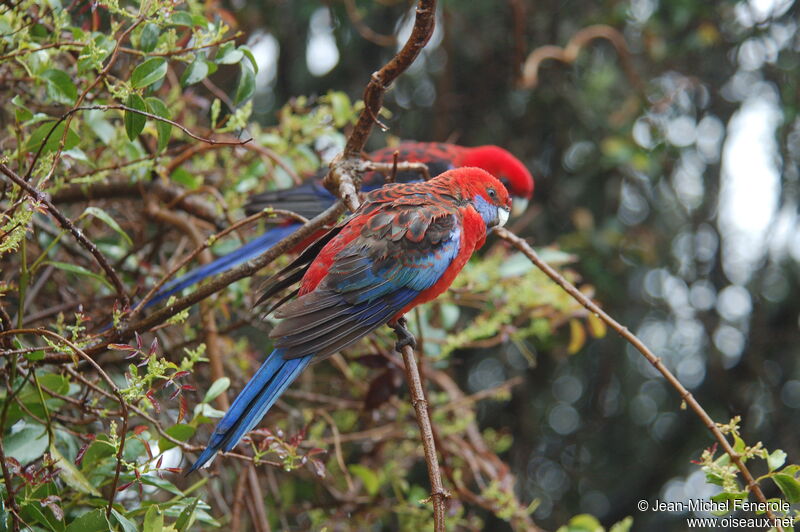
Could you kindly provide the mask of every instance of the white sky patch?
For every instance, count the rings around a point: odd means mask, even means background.
[[[778,17],[787,11],[793,4],[795,0],[748,0],[750,1],[737,3],[735,9],[735,13],[738,20],[743,26],[750,27],[758,23],[764,22],[771,17]]]
[[[748,98],[734,115],[729,124],[729,135],[723,148],[722,165],[722,185],[720,196],[718,224],[723,239],[723,268],[728,278],[735,284],[745,284],[766,251],[770,227],[776,215],[780,190],[780,174],[777,165],[777,146],[774,134],[782,115],[775,102],[776,96],[773,92],[761,92],[761,94]]]
[[[272,34],[257,30],[249,40],[248,44],[258,65],[258,72],[255,77],[256,87],[256,91],[264,91],[275,80],[277,73],[277,65],[280,49],[278,41]]]
[[[318,77],[327,74],[339,63],[340,55],[333,33],[332,22],[328,8],[319,8],[311,15],[309,26],[309,35],[306,50],[306,62],[309,72],[313,75]]]

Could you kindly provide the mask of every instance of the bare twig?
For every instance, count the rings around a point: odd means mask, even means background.
[[[271,532],[271,528],[264,509],[264,497],[256,473],[255,466],[249,463],[246,467],[246,474],[248,477],[250,492],[253,502],[253,522],[258,532]]]
[[[430,417],[428,410],[428,406],[413,349],[409,346],[404,346],[401,351],[404,363],[413,406],[415,410],[418,425],[419,425],[431,488],[431,498],[434,508],[434,532],[445,532],[445,520],[446,500],[450,495],[443,486]]]
[[[46,195],[35,188],[3,163],[0,163],[0,171],[12,181],[23,189],[30,196],[35,200],[45,205],[48,211],[59,223],[62,228],[69,231],[83,247],[89,251],[98,263],[114,286],[116,293],[126,307],[129,300],[124,287],[120,279],[113,268],[108,262],[105,257],[89,239],[52,203]]]
[[[386,47],[393,46],[398,42],[394,35],[385,35],[378,33],[373,30],[365,23],[361,14],[359,13],[354,0],[344,0],[348,16],[352,24],[363,38],[380,46]]]
[[[572,37],[564,48],[554,45],[541,46],[533,50],[528,56],[522,68],[521,88],[534,89],[538,84],[538,73],[541,63],[549,59],[555,60],[567,64],[572,64],[577,58],[581,50],[592,41],[598,39],[604,39],[608,41],[614,46],[622,61],[623,68],[630,82],[637,90],[641,90],[642,83],[634,67],[629,48],[622,34],[616,29],[607,25],[594,25],[583,28]]]
[[[545,262],[541,260],[533,248],[524,240],[504,228],[498,228],[494,231],[501,238],[507,241],[520,251],[551,279],[587,309],[598,317],[639,351],[664,377],[671,386],[677,390],[681,398],[701,420],[712,434],[740,471],[747,485],[748,490],[763,504],[767,514],[773,525],[779,531],[783,530],[775,515],[770,508],[760,487],[742,460],[742,456],[734,450],[717,425],[695,398],[666,367],[661,360],[635,335],[605,312],[590,299]]]

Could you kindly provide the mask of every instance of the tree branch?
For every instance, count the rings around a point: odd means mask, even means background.
[[[104,271],[113,285],[118,296],[126,307],[129,301],[128,296],[120,279],[113,268],[108,262],[105,257],[89,239],[52,203],[45,193],[39,191],[3,163],[0,163],[0,171],[21,188],[35,200],[45,205],[49,213],[58,221],[62,228],[69,231],[83,247],[89,251]]]
[[[325,186],[340,197],[353,212],[358,206],[357,193],[361,178],[358,166],[363,149],[380,112],[384,94],[391,85],[415,60],[432,35],[435,21],[436,0],[418,0],[415,22],[410,37],[400,51],[378,71],[372,74],[364,92],[363,100],[365,105],[352,132],[348,138],[344,151],[332,162],[331,169],[324,179]]]
[[[344,209],[342,202],[338,202],[325,211],[279,242],[262,255],[220,275],[208,283],[202,285],[194,292],[166,306],[134,323],[105,331],[104,340],[84,350],[91,355],[95,355],[105,350],[109,343],[118,343],[126,341],[136,332],[148,330],[152,327],[160,324],[176,314],[214,293],[241,279],[252,275],[278,257],[286,253],[314,234],[319,230],[337,219]]]
[[[428,407],[427,401],[413,349],[409,346],[404,346],[400,351],[405,365],[406,375],[412,401],[421,435],[431,489],[431,498],[434,508],[434,532],[445,532],[445,520],[446,500],[450,495],[443,487],[442,479]]]
[[[605,312],[590,299],[545,262],[541,260],[533,248],[523,239],[504,228],[497,228],[494,233],[511,244],[524,254],[528,259],[557,284],[588,310],[598,317],[639,351],[664,377],[671,386],[677,390],[681,398],[701,420],[738,468],[747,484],[747,488],[766,509],[766,513],[776,529],[782,532],[783,528],[770,508],[760,487],[744,463],[740,454],[734,450],[714,421],[692,395],[669,370],[657,356],[635,335]]]

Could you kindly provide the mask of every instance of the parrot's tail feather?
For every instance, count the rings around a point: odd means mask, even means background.
[[[286,389],[310,363],[313,355],[287,360],[283,356],[283,350],[277,348],[269,356],[235,400],[215,429],[206,448],[186,472],[187,475],[198,469],[215,456],[218,451],[231,451],[241,438],[257,424]]]
[[[143,308],[147,308],[161,301],[179,291],[196,284],[209,277],[229,270],[247,261],[257,257],[299,228],[302,224],[290,224],[269,229],[266,233],[254,239],[230,253],[191,271],[165,285]]]

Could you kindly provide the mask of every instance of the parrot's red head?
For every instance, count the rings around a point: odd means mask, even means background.
[[[472,166],[484,169],[500,180],[514,199],[514,211],[516,215],[526,209],[527,203],[532,197],[534,189],[534,180],[531,174],[522,162],[505,149],[492,145],[487,145],[468,149],[461,164],[465,166]]]
[[[444,178],[450,180],[454,184],[464,200],[468,200],[482,217],[488,229],[497,226],[503,226],[508,219],[511,211],[512,201],[504,185],[496,178],[485,170],[475,167],[465,167],[451,170],[440,175],[437,179]]]

